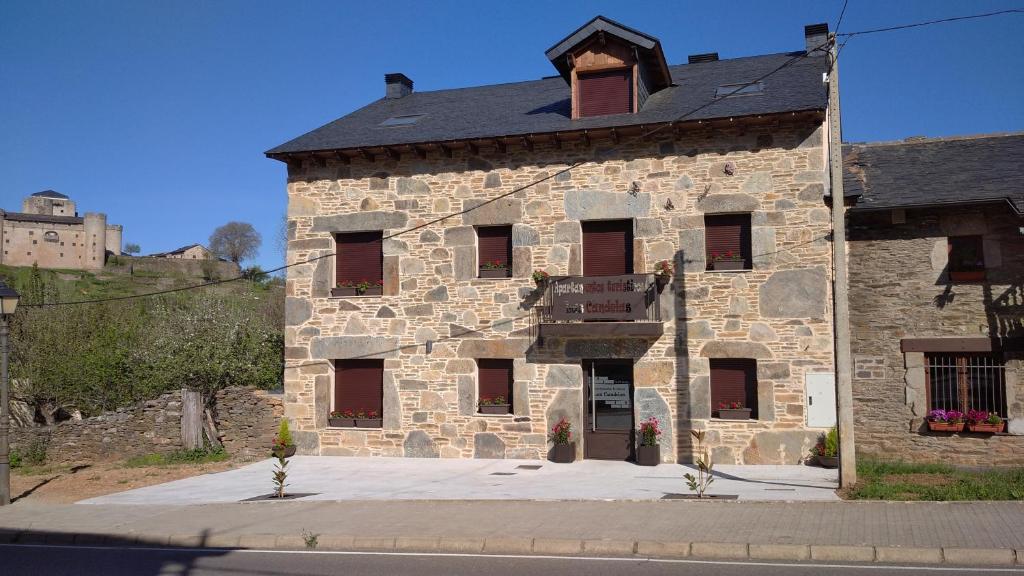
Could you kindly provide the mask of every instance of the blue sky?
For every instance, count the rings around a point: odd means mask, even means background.
[[[110,222],[125,225],[124,241],[140,243],[145,254],[206,240],[215,227],[233,219],[252,222],[265,238],[257,263],[271,269],[283,261],[276,241],[286,204],[284,165],[265,158],[262,152],[383,96],[385,72],[403,72],[412,78],[418,91],[533,79],[554,73],[542,51],[598,13],[661,38],[669,63],[684,63],[688,54],[716,51],[724,58],[802,49],[802,25],[827,21],[834,27],[843,0],[692,2],[688,1],[434,2],[102,1],[52,2],[7,0],[0,7],[0,71],[3,104],[0,108],[0,207],[19,211],[22,196],[51,187],[76,199],[80,211],[106,211]],[[844,135],[847,141],[891,140],[915,135],[934,136],[1024,130],[1024,38],[1024,14],[854,38],[842,53],[841,76]],[[978,12],[1024,7],[1024,1],[851,0],[841,29],[851,31]]]

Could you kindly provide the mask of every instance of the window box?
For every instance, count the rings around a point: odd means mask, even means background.
[[[984,422],[977,423],[972,423],[968,424],[968,431],[976,433],[986,433],[990,434],[1001,433],[1005,427],[1005,422],[1001,422],[998,424],[991,424]]]
[[[718,416],[720,419],[733,420],[749,420],[752,412],[752,408],[723,408],[718,410]]]
[[[369,296],[380,296],[383,294],[383,290],[382,286],[373,286],[361,292],[355,287],[336,287],[331,290],[331,296],[338,297]]]
[[[746,268],[745,262],[741,260],[720,260],[712,263],[712,270],[716,271],[729,270],[745,270]]]
[[[950,279],[954,281],[967,281],[965,282],[981,281],[985,280],[986,276],[985,270],[975,270],[971,271],[965,270],[960,270],[958,271],[950,271]]]
[[[510,404],[491,404],[487,405],[481,404],[479,407],[479,414],[498,415],[506,415],[511,413]]]
[[[479,278],[506,278],[511,277],[510,269],[506,267],[502,267],[498,268],[481,268],[479,271]]]
[[[930,431],[936,432],[957,433],[963,431],[965,424],[962,422],[948,422],[934,421],[928,420],[928,426]]]
[[[327,425],[333,428],[350,428],[354,426],[352,418],[327,418]]]
[[[354,427],[359,428],[382,428],[382,418],[355,418],[354,421]]]

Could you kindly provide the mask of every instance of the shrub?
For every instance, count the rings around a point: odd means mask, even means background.
[[[21,455],[17,449],[12,449],[9,453],[9,463],[11,468],[14,469],[19,468],[23,465]]]
[[[292,446],[294,443],[290,433],[289,423],[286,418],[281,420],[277,435],[277,439],[283,446]]]

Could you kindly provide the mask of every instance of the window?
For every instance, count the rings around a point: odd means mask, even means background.
[[[407,126],[416,124],[425,114],[414,114],[412,115],[406,115],[391,117],[380,123],[380,126],[385,127]]]
[[[44,233],[44,241],[49,242],[59,242],[59,237],[57,232],[52,231],[48,231]]]
[[[602,221],[586,221],[581,223],[583,271],[584,276],[609,276],[630,274],[634,273],[633,264],[633,220],[604,220]]]
[[[756,361],[749,359],[710,359],[710,380],[712,412],[713,417],[722,417],[720,411],[724,409],[731,409],[750,410],[750,419],[758,419],[758,408],[756,366]]]
[[[758,95],[764,92],[764,85],[760,82],[756,82],[751,84],[747,83],[721,85],[716,90],[715,98],[720,98],[740,96],[751,95]]]
[[[345,296],[378,295],[382,294],[383,278],[383,268],[382,231],[337,234],[336,239],[336,288],[332,291],[332,295]]]
[[[367,419],[382,418],[383,406],[383,380],[384,360],[357,359],[335,360],[335,378],[333,411],[343,412],[350,411],[356,414],[363,414]]]
[[[966,414],[970,409],[998,413],[1001,417],[1006,418],[1005,380],[1004,365],[1000,356],[993,354],[964,354],[936,353],[926,355],[927,366],[926,385],[929,411],[938,409],[959,411]]]
[[[478,242],[478,261],[479,271],[478,278],[504,278],[511,277],[512,249],[512,226],[493,226],[477,228]]]
[[[578,75],[577,82],[579,102],[577,108],[579,117],[596,116],[614,114],[629,113],[633,111],[632,96],[632,73],[630,69],[622,69],[592,73],[582,73]]]
[[[513,368],[513,361],[509,359],[478,359],[478,389],[479,405],[478,412],[486,414],[510,414],[512,402]]]
[[[985,265],[982,236],[961,236],[959,237],[949,237],[947,246],[948,252],[948,268],[951,281],[976,281],[985,279]]]
[[[705,215],[705,237],[707,270],[748,270],[752,268],[751,245],[751,218],[749,214],[726,214],[722,215]]]

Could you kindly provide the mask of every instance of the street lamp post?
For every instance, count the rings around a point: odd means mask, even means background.
[[[15,311],[19,298],[19,294],[0,280],[0,506],[9,505],[11,500],[9,448],[9,430],[10,426],[9,407],[8,346],[9,322],[10,317]]]

